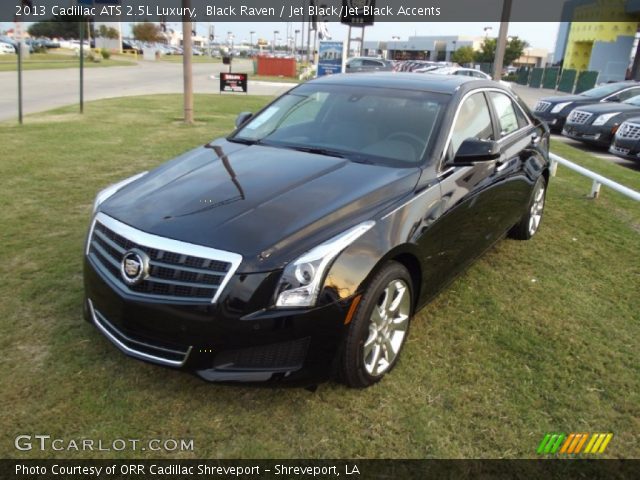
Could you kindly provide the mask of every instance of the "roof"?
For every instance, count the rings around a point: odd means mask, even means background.
[[[423,73],[391,72],[377,72],[373,73],[358,73],[331,75],[320,77],[308,83],[315,83],[370,87],[379,87],[453,94],[463,85],[471,84],[476,87],[501,86],[498,82],[489,81],[466,76]]]

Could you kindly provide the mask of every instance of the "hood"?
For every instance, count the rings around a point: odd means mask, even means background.
[[[321,242],[360,222],[370,219],[377,211],[413,191],[420,174],[420,168],[396,168],[355,163],[345,159],[260,145],[244,145],[218,140],[210,145],[198,148],[179,157],[120,190],[100,206],[101,211],[140,230],[157,235],[241,254],[244,258],[241,271],[267,271],[280,267]]]
[[[562,103],[567,102],[582,102],[590,98],[585,96],[577,95],[567,95],[565,96],[557,96],[541,98],[540,100],[554,104]],[[597,99],[590,99],[593,101],[597,101]]]
[[[635,113],[640,113],[640,107],[635,105],[613,102],[605,102],[603,103],[597,103],[579,107],[579,110],[591,113],[598,115],[617,112],[634,114]]]

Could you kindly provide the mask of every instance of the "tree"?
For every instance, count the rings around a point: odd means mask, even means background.
[[[118,30],[112,27],[107,27],[106,25],[102,24],[99,28],[97,32],[97,36],[102,38],[111,39],[117,39],[119,38],[119,34]]]
[[[517,37],[512,37],[510,41],[507,42],[504,59],[504,67],[508,66],[523,55],[525,48],[529,45],[527,41],[522,40]],[[494,63],[495,57],[497,39],[493,38],[486,38],[478,52],[476,52],[475,59],[477,62],[484,63]]]
[[[44,22],[37,22],[30,25],[27,30],[32,37],[43,37],[69,39],[79,39],[79,21],[88,21],[88,18],[80,16],[55,16],[52,20]],[[92,34],[93,36],[93,21],[91,23]]]
[[[137,23],[132,26],[132,32],[135,39],[136,40],[144,42],[157,42],[164,39],[161,29],[158,25],[153,23],[147,22]]]
[[[475,52],[471,46],[463,46],[459,48],[452,54],[451,59],[454,62],[461,64],[465,64],[472,63],[475,58]]]

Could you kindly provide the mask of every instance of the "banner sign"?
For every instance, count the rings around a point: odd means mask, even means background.
[[[342,73],[343,55],[343,42],[333,41],[319,41],[318,58],[318,62],[317,75],[318,77],[326,75]]]
[[[226,73],[222,72],[220,75],[220,92],[247,93],[248,89],[248,74],[244,73]]]

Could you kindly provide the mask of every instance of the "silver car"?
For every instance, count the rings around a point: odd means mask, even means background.
[[[364,72],[385,71],[393,71],[393,65],[391,62],[381,58],[361,57],[354,57],[347,60],[346,65],[346,73]]]

